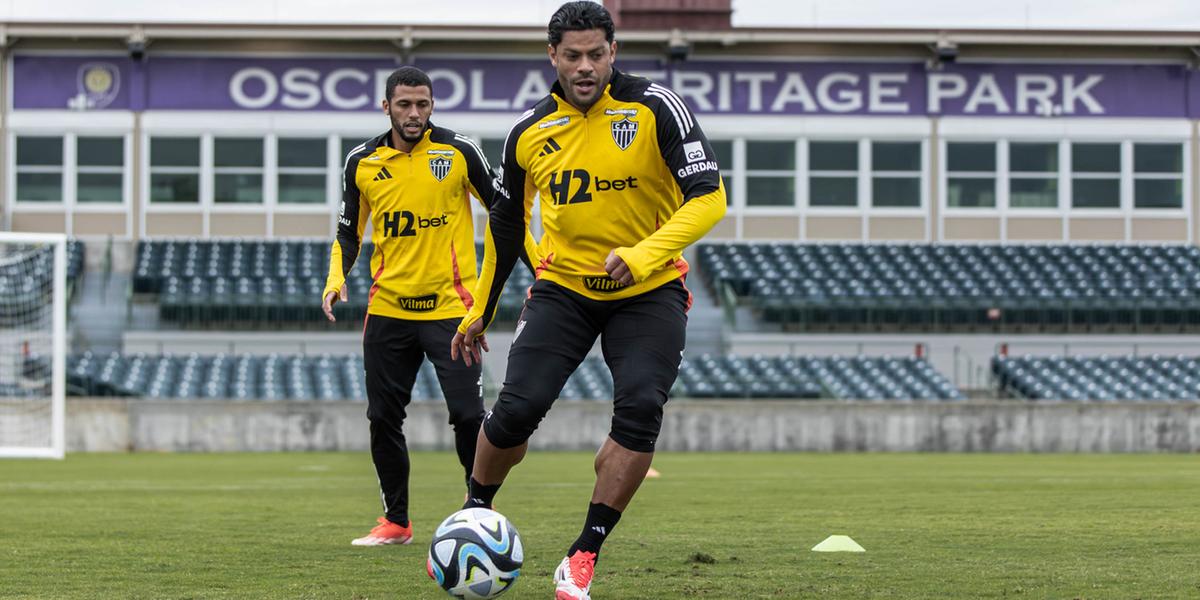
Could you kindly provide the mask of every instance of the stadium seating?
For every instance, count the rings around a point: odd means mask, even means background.
[[[366,399],[361,356],[216,354],[211,356],[198,355],[96,354],[85,352],[69,355],[67,365],[69,394],[78,396],[171,399],[333,401]],[[964,396],[926,361],[915,358],[714,356],[702,355],[684,360],[671,396],[695,398],[768,398],[882,400],[962,400]],[[613,392],[612,377],[602,358],[589,356],[569,378],[560,395],[564,400],[611,400]],[[426,362],[419,372],[413,395],[414,401],[444,399],[432,367]]]
[[[795,331],[882,331],[1175,332],[1200,330],[1200,248],[1193,246],[1066,245],[1026,246],[920,244],[833,244],[739,243],[735,244],[704,244],[699,247],[699,268],[717,288],[727,288],[765,320]]]
[[[185,327],[212,328],[272,328],[281,327],[326,329],[331,326],[322,315],[320,301],[328,270],[329,240],[282,241],[248,240],[142,240],[138,245],[132,288],[135,295],[156,300],[162,320]],[[371,243],[363,244],[356,266],[347,279],[349,301],[335,305],[336,326],[348,328],[361,327],[372,283],[367,263],[373,249]],[[518,265],[507,283],[497,310],[497,320],[514,321],[523,305],[526,290],[533,281],[528,269]],[[477,246],[477,258],[481,260],[483,251]]]
[[[881,357],[747,356],[723,356],[702,355],[684,360],[672,395],[699,398],[781,398],[875,400],[909,400],[944,401],[963,400],[965,396],[925,360],[913,358]]]
[[[684,359],[675,385],[670,392],[671,397],[739,399],[746,398],[888,400],[963,400],[964,396],[926,361],[912,358],[780,356],[717,356],[705,354]],[[602,358],[589,356],[569,379],[561,396],[567,398],[606,400],[612,398],[612,377]]]
[[[29,326],[30,311],[51,305],[52,278],[54,273],[53,251],[37,252],[31,259],[0,261],[0,306],[0,327]],[[69,239],[67,246],[66,298],[69,303],[79,288],[84,269],[84,246],[82,242]]]
[[[69,356],[67,363],[68,389],[71,395],[107,397],[111,396],[169,399],[336,401],[344,400],[364,401],[366,397],[361,356],[331,356],[218,354],[211,356],[197,355],[96,354],[85,352]],[[419,372],[413,392],[413,401],[441,400],[443,396],[431,366],[425,362]]]
[[[1001,395],[1034,400],[1099,401],[1200,401],[1200,358],[1189,356],[1101,356],[1085,357],[1038,356],[996,357],[992,363],[992,372]]]

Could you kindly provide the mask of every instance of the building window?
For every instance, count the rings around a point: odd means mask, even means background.
[[[921,197],[922,154],[920,142],[873,142],[871,146],[872,190],[872,207],[887,208],[901,207],[910,208],[921,207]]]
[[[733,173],[733,144],[732,140],[709,140],[715,155],[715,159],[719,165],[721,178],[724,180],[727,205],[733,205],[734,201],[733,192],[731,184]]]
[[[996,208],[996,143],[953,142],[947,144],[947,206],[954,208]]]
[[[339,172],[344,168],[344,164],[350,152],[367,141],[365,137],[354,135],[343,135],[340,139],[340,160],[342,164],[339,164]]]
[[[808,161],[809,167],[809,205],[815,207],[854,207],[858,205],[858,189],[857,180],[859,164],[857,142],[827,142],[815,141],[809,143]]]
[[[63,137],[19,136],[16,140],[16,200],[20,202],[63,202]]]
[[[120,137],[79,137],[76,141],[76,201],[80,203],[122,203],[124,198],[124,139]]]
[[[746,206],[795,206],[795,141],[746,141]]]
[[[504,139],[500,138],[482,138],[480,145],[485,157],[488,162],[490,167],[498,170],[502,160]]]
[[[263,138],[215,138],[214,143],[214,203],[262,204],[263,200]]]
[[[326,198],[327,159],[326,155],[327,143],[325,138],[278,138],[277,143],[277,180],[278,200],[279,204],[325,204]]]
[[[1178,209],[1183,207],[1183,153],[1181,144],[1134,144],[1133,152],[1134,174],[1134,208]]]
[[[150,202],[155,203],[199,203],[200,156],[200,139],[196,137],[152,137],[150,141]]]
[[[1057,143],[1015,143],[1009,143],[1009,206],[1013,208],[1056,208],[1058,204],[1058,178],[1059,164]]]
[[[1071,148],[1072,192],[1071,208],[1090,209],[1120,209],[1120,198],[1121,152],[1120,143],[1072,143]]]

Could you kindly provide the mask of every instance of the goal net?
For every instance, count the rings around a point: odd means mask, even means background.
[[[31,457],[62,458],[65,450],[65,358],[67,249],[65,235],[0,232],[0,457]]]

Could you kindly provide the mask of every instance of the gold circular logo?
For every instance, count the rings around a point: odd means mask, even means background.
[[[84,85],[89,92],[96,93],[103,93],[108,91],[111,87],[113,83],[113,78],[111,73],[106,69],[99,67],[93,67],[86,72],[84,76]]]

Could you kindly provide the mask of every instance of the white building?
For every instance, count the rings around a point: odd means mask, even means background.
[[[618,67],[664,81],[688,102],[719,153],[732,207],[713,238],[830,241],[1188,242],[1200,240],[1200,51],[1198,30],[1126,30],[1118,24],[1077,29],[1012,27],[1003,19],[999,28],[883,28],[858,23],[775,28],[752,26],[698,30],[620,28]],[[332,235],[344,151],[388,126],[379,109],[383,79],[395,66],[414,62],[435,80],[436,122],[478,138],[494,162],[503,137],[519,113],[547,92],[553,73],[545,54],[544,22],[559,2],[524,2],[486,25],[457,26],[485,2],[455,3],[457,13],[402,5],[381,9],[367,3],[205,3],[194,8],[138,6],[136,23],[81,2],[9,9],[3,27],[0,170],[3,229],[64,232],[79,236],[322,237]]]

